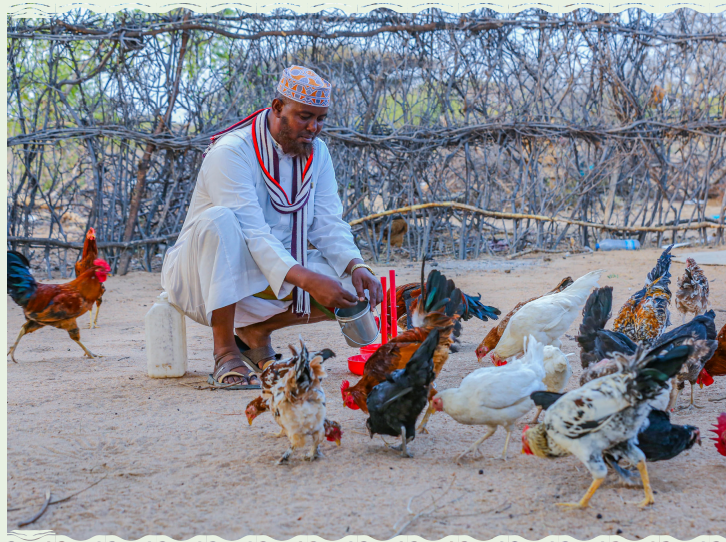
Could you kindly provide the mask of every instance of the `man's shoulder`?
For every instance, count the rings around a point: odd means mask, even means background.
[[[214,144],[210,152],[220,149],[229,149],[241,152],[253,151],[252,129],[251,126],[247,126],[232,131],[220,137]]]

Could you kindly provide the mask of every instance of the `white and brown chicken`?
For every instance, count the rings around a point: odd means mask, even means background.
[[[290,442],[290,447],[281,458],[278,463],[287,461],[295,449],[310,447],[303,459],[312,460],[321,455],[319,445],[325,439],[340,445],[342,430],[338,423],[326,418],[325,397],[321,384],[326,375],[323,365],[324,361],[336,355],[329,348],[310,354],[304,342],[301,338],[299,351],[291,345],[292,357],[277,361],[269,365],[261,375],[262,394],[248,404],[245,413],[250,425],[258,415],[269,410],[280,427],[279,437],[287,436]]]

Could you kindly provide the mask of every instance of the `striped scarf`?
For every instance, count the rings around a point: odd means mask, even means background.
[[[279,156],[271,135],[267,127],[268,108],[258,111],[211,137],[211,142],[203,154],[205,156],[219,137],[232,131],[252,125],[253,145],[263,176],[273,208],[281,214],[293,214],[291,255],[302,267],[307,267],[307,204],[313,184],[312,179],[313,152],[306,160],[301,156],[294,157],[292,167],[292,190],[289,197],[279,183]],[[311,310],[310,294],[296,286],[293,291],[293,310],[298,316],[309,315]]]

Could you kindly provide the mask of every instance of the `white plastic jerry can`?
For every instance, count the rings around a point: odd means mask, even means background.
[[[187,370],[188,364],[185,317],[181,310],[169,303],[167,292],[162,292],[145,317],[145,331],[148,375],[152,378],[166,378],[183,376]]]

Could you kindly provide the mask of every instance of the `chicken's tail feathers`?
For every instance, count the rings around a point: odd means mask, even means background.
[[[544,391],[539,391],[531,393],[530,397],[536,406],[540,407],[544,410],[546,410],[560,398],[564,394],[560,393]]]
[[[290,345],[291,350],[294,352],[296,359],[295,358],[294,368],[295,380],[298,386],[305,384],[312,381],[313,376],[310,364],[311,359],[310,354],[301,336],[299,337],[300,345],[300,350],[298,351]]]
[[[23,308],[37,289],[38,285],[32,275],[30,268],[30,263],[24,255],[15,251],[8,251],[7,258],[7,285],[9,293],[14,301]]]
[[[667,288],[670,283],[670,267],[672,256],[670,253],[673,245],[669,245],[663,252],[656,263],[655,267],[647,275],[646,287],[656,282],[660,285]]]
[[[481,303],[481,293],[475,297],[462,292],[464,311],[463,309],[462,320],[467,321],[473,317],[475,317],[483,321],[493,320],[497,320],[502,311],[492,306],[487,306]]]
[[[562,292],[561,295],[575,296],[576,298],[580,300],[580,303],[584,303],[591,290],[599,286],[598,282],[604,270],[601,269],[590,272],[580,277]]]
[[[435,377],[434,371],[433,356],[439,342],[439,329],[432,329],[427,337],[414,353],[406,365],[405,372],[412,386],[421,386],[430,383]]]
[[[694,351],[694,347],[687,345],[680,345],[666,352],[656,355],[643,354],[642,352],[636,353],[635,360],[637,368],[637,373],[634,381],[636,389],[646,398],[651,397],[661,389],[667,386],[668,381],[678,373],[683,365],[688,359]]]
[[[583,364],[583,368],[587,368],[596,347],[596,341],[598,332],[604,328],[611,315],[612,307],[612,287],[606,286],[607,287],[598,288],[593,291],[588,298],[583,309],[583,320],[579,328],[579,333],[577,340],[581,349],[581,361]]]

